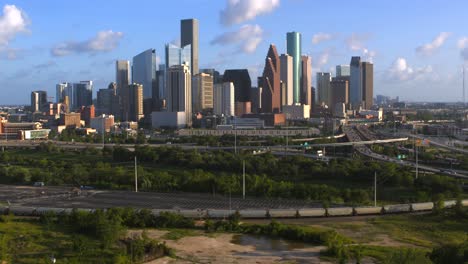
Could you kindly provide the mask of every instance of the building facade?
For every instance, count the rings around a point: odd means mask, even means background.
[[[160,96],[157,94],[153,94],[154,87],[156,84],[156,73],[157,69],[156,58],[156,53],[155,49],[148,49],[137,55],[133,57],[132,72],[132,83],[138,83],[143,85],[143,98],[146,99]]]
[[[79,109],[82,106],[88,106],[93,104],[92,100],[93,86],[93,82],[91,81],[81,81],[78,83],[74,83],[73,86],[73,95],[74,93],[72,104],[72,109],[75,110]]]
[[[300,97],[300,88],[301,66],[301,60],[302,48],[301,43],[302,39],[301,37],[301,33],[297,32],[287,32],[287,52],[293,59],[293,103],[295,104],[301,102]]]
[[[235,94],[235,102],[244,102],[251,101],[250,97],[251,83],[251,79],[247,69],[227,69],[224,73],[223,78],[223,82],[231,82],[234,84]]]
[[[310,91],[312,84],[312,74],[311,57],[307,56],[302,56],[301,59],[301,103],[305,105],[311,105],[311,89]]]
[[[42,112],[46,110],[48,106],[47,93],[46,91],[34,91],[32,92],[31,93],[31,111],[34,112]]]
[[[262,113],[277,113],[281,112],[281,89],[280,66],[280,60],[275,45],[271,44],[268,51],[267,56],[265,60],[265,65],[262,77]]]
[[[333,112],[337,104],[343,104],[347,105],[348,104],[349,94],[349,83],[346,77],[334,77],[336,78],[332,78],[332,80],[330,84],[331,90],[331,104],[330,106],[332,110]]]
[[[331,86],[330,88],[331,77],[330,73],[326,72],[318,72],[317,75],[317,86],[318,98],[317,103],[320,105],[324,104],[330,107],[331,103]]]
[[[373,64],[369,62],[362,62],[361,68],[362,70],[362,91],[363,95],[362,99],[364,103],[364,108],[366,109],[370,109],[373,105]]]
[[[138,121],[144,117],[143,112],[143,86],[140,84],[135,83],[128,85],[128,88],[123,92],[122,97],[122,102],[123,110],[122,121]]]
[[[280,76],[281,80],[284,85],[285,89],[284,93],[285,95],[283,100],[285,105],[292,105],[294,104],[293,95],[293,57],[287,54],[281,54],[280,57]]]
[[[213,89],[214,95],[214,107],[213,111],[215,115],[233,116],[235,115],[234,106],[235,108],[234,101],[234,86],[232,82],[224,82],[226,83],[215,84]]]
[[[351,58],[350,67],[350,82],[349,86],[350,92],[350,100],[349,100],[351,104],[353,109],[358,109],[359,107],[362,103],[362,83],[361,62],[361,58],[357,56]]]
[[[193,111],[194,113],[203,111],[204,110],[213,109],[213,99],[214,101],[213,92],[213,78],[210,74],[200,73],[193,77],[192,87],[192,97]]]
[[[336,77],[341,77],[350,76],[350,65],[337,65],[336,68]]]
[[[189,67],[186,65],[175,65],[168,68],[167,73],[166,83],[167,87],[167,112],[185,112],[186,118],[186,125],[190,127],[192,124],[192,97],[191,76]]]
[[[129,85],[131,80],[130,79],[131,75],[130,62],[127,60],[117,60],[116,63],[116,75],[117,93],[120,97],[120,92],[124,89]]]
[[[199,24],[197,19],[185,19],[181,21],[180,36],[181,42],[181,46],[184,47],[190,44],[190,65],[191,75],[193,76],[199,73]]]

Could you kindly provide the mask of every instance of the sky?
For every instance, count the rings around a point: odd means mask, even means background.
[[[180,42],[180,19],[195,18],[199,20],[199,68],[215,68],[221,72],[226,69],[247,68],[254,84],[257,76],[261,75],[269,45],[276,44],[279,53],[286,53],[286,33],[292,31],[302,32],[302,53],[312,56],[312,74],[323,71],[335,73],[335,65],[348,64],[352,55],[374,63],[374,95],[400,96],[400,100],[415,101],[462,101],[462,67],[468,60],[468,23],[466,19],[468,4],[467,0],[378,0],[332,0],[328,1],[308,0],[180,0],[176,1],[132,0],[92,1],[34,0],[0,1],[0,104],[29,104],[31,90],[46,90],[51,98],[55,95],[55,84],[62,82],[78,82],[82,80],[93,80],[95,92],[115,80],[115,59],[131,60],[134,56],[147,49],[155,48],[158,58],[164,58],[164,44]]]

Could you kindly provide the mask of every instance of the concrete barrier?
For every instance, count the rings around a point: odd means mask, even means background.
[[[357,215],[366,215],[381,214],[382,212],[382,207],[355,207],[354,210],[354,214]]]
[[[409,204],[396,204],[394,205],[385,205],[383,208],[385,213],[399,213],[410,212],[411,210],[411,205]]]
[[[190,218],[202,218],[206,216],[206,211],[194,209],[192,210],[179,210],[178,214],[179,214],[185,217]]]
[[[228,218],[228,217],[236,212],[236,210],[229,210],[215,209],[209,210],[207,210],[207,216],[211,218]]]
[[[9,213],[20,216],[33,216],[35,211],[35,208],[33,207],[12,206],[10,206],[9,209]]]
[[[52,212],[56,214],[61,214],[65,211],[64,210],[63,208],[52,208],[40,207],[35,209],[35,214],[38,215],[42,215],[48,212]]]
[[[327,216],[351,216],[353,213],[353,208],[351,207],[336,207],[334,208],[327,208]]]
[[[414,211],[426,211],[433,210],[434,206],[434,203],[430,202],[425,202],[427,203],[415,203],[411,204],[411,210]]]

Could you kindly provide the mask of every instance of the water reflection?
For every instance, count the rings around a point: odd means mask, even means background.
[[[267,251],[288,251],[298,249],[302,249],[307,247],[307,244],[299,242],[285,240],[283,239],[267,237],[268,236],[253,235],[239,234],[233,236],[231,242],[235,244],[247,246],[255,246],[256,250]]]

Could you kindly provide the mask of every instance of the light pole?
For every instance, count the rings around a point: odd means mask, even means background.
[[[135,164],[134,168],[135,166],[135,192],[138,192],[138,181],[137,166],[137,157],[135,156],[134,160]]]

